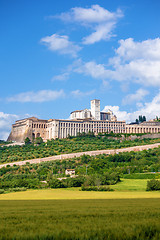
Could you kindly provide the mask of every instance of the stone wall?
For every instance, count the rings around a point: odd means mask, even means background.
[[[40,120],[36,118],[32,117],[32,118],[23,119],[23,120],[16,121],[16,123],[12,125],[12,129],[10,134],[7,140],[8,141],[24,142],[27,136],[30,140],[33,140],[33,138],[42,137],[44,140],[46,137],[46,120]]]

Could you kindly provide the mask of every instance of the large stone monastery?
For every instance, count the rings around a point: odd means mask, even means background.
[[[95,99],[91,101],[91,110],[86,109],[82,110],[78,110],[71,112],[70,120],[53,119],[46,120],[42,120],[35,117],[32,117],[16,121],[12,126],[11,132],[8,138],[8,142],[9,141],[23,142],[27,136],[31,139],[38,137],[42,137],[43,140],[61,138],[65,138],[69,135],[71,136],[75,136],[79,133],[86,132],[84,133],[93,132],[96,134],[105,132],[122,133],[156,133],[160,132],[160,122],[150,121],[144,122],[140,124],[128,124],[124,121],[117,121],[117,118],[110,109],[108,112],[100,112],[100,100]]]

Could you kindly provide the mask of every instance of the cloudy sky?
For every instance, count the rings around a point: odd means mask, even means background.
[[[0,43],[0,78],[1,82],[0,93],[0,139],[6,139],[11,129],[11,125],[15,120],[31,116],[36,116],[42,119],[59,118],[68,118],[71,111],[79,109],[90,108],[90,100],[96,98],[101,99],[101,110],[113,109],[119,120],[133,121],[140,115],[146,115],[148,120],[160,115],[160,13],[160,0],[115,0],[111,1],[99,0],[61,0],[57,1],[49,0],[0,0],[0,30],[1,34]]]

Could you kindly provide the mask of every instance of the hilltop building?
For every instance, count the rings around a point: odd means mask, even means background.
[[[95,100],[91,100],[91,110],[86,109],[82,110],[78,110],[71,112],[70,119],[73,120],[83,119],[94,120],[102,120],[117,121],[117,119],[115,115],[112,114],[114,113],[110,110],[107,111],[109,112],[101,112],[100,109],[100,100],[94,99]]]
[[[116,133],[125,133],[125,121],[117,121],[116,117],[110,109],[108,112],[100,112],[100,100],[95,99],[91,101],[91,110],[86,109],[82,110],[78,110],[71,112],[70,116],[70,120],[54,119],[47,120],[43,120],[33,117],[28,118],[16,121],[12,126],[11,132],[8,138],[8,141],[13,141],[22,142],[27,136],[31,139],[38,137],[42,137],[45,140],[50,139],[61,138],[65,138],[69,135],[71,136],[75,136],[79,133],[86,132],[84,133],[93,132],[97,134],[100,132],[108,132],[112,131]]]
[[[27,136],[32,140],[33,138],[42,137],[43,140],[61,138],[65,138],[69,136],[67,135],[73,136],[77,136],[78,133],[83,133],[83,132],[87,133],[92,132],[95,134],[106,132],[121,133],[156,133],[160,132],[160,122],[151,121],[145,122],[138,124],[133,124],[129,125],[124,121],[118,121],[116,117],[110,109],[106,112],[100,112],[100,100],[95,99],[91,101],[91,110],[87,109],[82,110],[78,110],[71,112],[69,120],[59,119],[55,119],[43,120],[33,117],[28,118],[16,121],[12,126],[11,132],[8,138],[8,142],[9,141],[23,142]]]

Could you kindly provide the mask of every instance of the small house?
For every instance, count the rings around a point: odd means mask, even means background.
[[[66,169],[65,171],[65,175],[71,175],[69,176],[75,175],[75,169]]]

